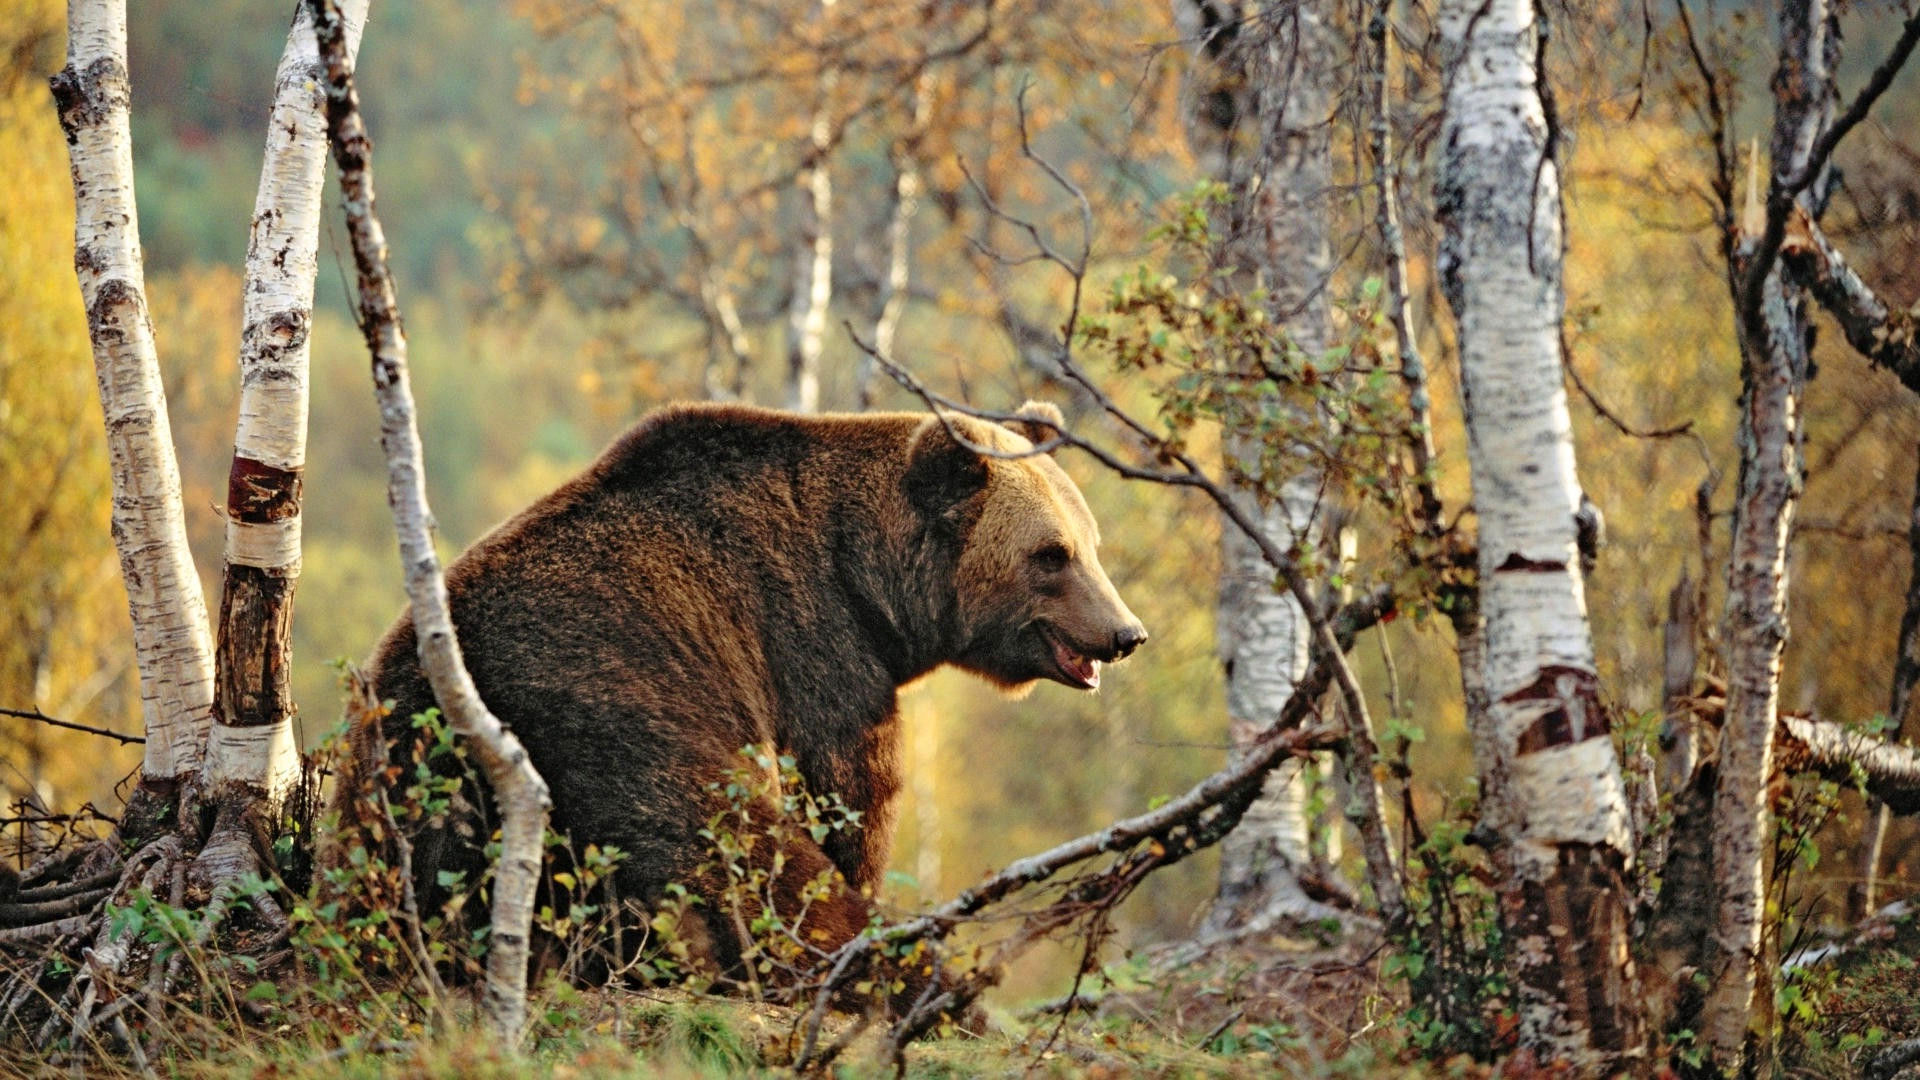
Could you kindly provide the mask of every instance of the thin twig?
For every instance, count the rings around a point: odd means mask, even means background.
[[[44,714],[37,707],[31,710],[23,710],[0,707],[0,716],[4,716],[30,720],[56,727],[74,730],[116,740],[123,744],[144,744],[147,740],[143,737],[124,734],[110,730],[58,719]]]

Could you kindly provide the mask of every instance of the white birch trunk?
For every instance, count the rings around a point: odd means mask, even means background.
[[[810,121],[807,163],[799,179],[804,190],[796,248],[795,285],[789,312],[788,342],[789,378],[788,407],[795,412],[814,413],[819,408],[819,368],[832,289],[832,183],[827,160],[831,136],[829,106],[836,78],[832,69],[820,73],[815,107]],[[817,16],[823,22],[830,17],[837,0],[819,0]]]
[[[362,123],[339,12],[332,0],[309,0],[325,66],[330,142],[339,166],[349,232],[359,277],[360,316],[369,349],[389,478],[388,496],[394,515],[421,666],[450,725],[469,744],[486,777],[500,813],[501,853],[495,867],[486,985],[482,1007],[490,1032],[506,1051],[514,1052],[525,1029],[530,927],[551,803],[547,787],[516,737],[487,709],[464,665],[452,621],[442,569],[432,541],[432,519],[425,494],[423,461],[409,381],[406,338],[400,324],[383,231],[375,211],[370,142]]]
[[[1764,937],[1766,883],[1771,863],[1772,821],[1766,788],[1772,773],[1782,651],[1787,637],[1787,545],[1802,480],[1803,396],[1808,365],[1806,297],[1784,281],[1778,259],[1752,299],[1745,288],[1759,237],[1743,233],[1732,249],[1729,267],[1744,368],[1739,434],[1742,457],[1731,542],[1725,627],[1728,691],[1713,809],[1714,870],[1717,889],[1714,977],[1701,1023],[1716,1066],[1730,1074],[1746,1067],[1750,1054],[1766,1052],[1774,1030],[1768,947]],[[1814,143],[1832,120],[1832,72],[1839,48],[1827,0],[1787,0],[1779,9],[1776,105],[1772,137],[1773,189],[1804,168]],[[1823,178],[1811,185],[1795,212],[1816,205]]]
[[[1549,156],[1549,125],[1537,63],[1541,31],[1530,0],[1445,0],[1438,13],[1448,58],[1440,202],[1445,230],[1439,269],[1458,323],[1474,502],[1479,522],[1479,559],[1490,742],[1475,754],[1499,792],[1494,820],[1503,824],[1501,904],[1515,979],[1522,1049],[1542,1065],[1562,1061],[1587,1074],[1606,1073],[1644,1050],[1627,937],[1627,871],[1631,839],[1623,780],[1600,701],[1576,545],[1575,515],[1580,500],[1562,372],[1562,224],[1556,164]]]
[[[200,769],[212,710],[215,660],[205,604],[186,538],[179,475],[146,299],[134,193],[124,0],[70,0],[67,63],[51,84],[69,146],[76,203],[75,265],[88,322],[106,428],[112,487],[112,529],[128,594],[140,677],[145,743],[141,786],[163,796]]]
[[[327,146],[321,82],[323,77],[309,9],[299,7],[278,68],[245,268],[239,411],[227,507],[225,591],[222,599],[218,707],[208,746],[207,773],[210,783],[241,783],[276,802],[299,776],[299,755],[292,728],[290,645],[293,598],[301,568],[301,489],[306,453],[309,391],[309,346]],[[349,64],[357,51],[369,0],[343,0],[341,7]]]
[[[931,118],[931,75],[924,72],[916,79],[910,132],[893,146],[891,156],[895,171],[893,205],[888,228],[888,269],[884,280],[879,313],[875,321],[873,353],[891,358],[899,323],[906,306],[911,265],[911,227],[922,193],[922,182],[915,154]],[[856,378],[856,399],[860,410],[871,409],[877,364],[873,355],[862,355]]]
[[[1325,285],[1332,269],[1327,236],[1331,163],[1327,129],[1335,48],[1315,7],[1302,4],[1279,11],[1207,0],[1183,0],[1174,8],[1179,25],[1196,44],[1196,91],[1215,107],[1199,108],[1189,122],[1190,138],[1234,197],[1224,227],[1228,258],[1245,288],[1266,287],[1272,311],[1301,350],[1313,357],[1324,351],[1331,331]],[[1227,682],[1229,763],[1238,763],[1281,713],[1308,665],[1310,630],[1301,604],[1277,583],[1258,545],[1230,525],[1223,529],[1217,636]],[[1268,774],[1258,798],[1223,842],[1219,892],[1201,930],[1202,939],[1266,927],[1284,919],[1315,920],[1339,913],[1306,897],[1298,874],[1311,864],[1307,763],[1292,760]],[[1260,507],[1252,490],[1237,490],[1234,497],[1279,547],[1311,542],[1319,478],[1305,470],[1287,481],[1275,505]],[[1242,474],[1258,476],[1265,447],[1257,441],[1230,437],[1223,448]],[[1229,111],[1216,106],[1230,97]]]

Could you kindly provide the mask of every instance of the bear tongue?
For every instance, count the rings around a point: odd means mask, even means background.
[[[1062,671],[1086,689],[1097,689],[1100,682],[1099,661],[1082,656],[1056,639],[1053,643],[1056,662]]]

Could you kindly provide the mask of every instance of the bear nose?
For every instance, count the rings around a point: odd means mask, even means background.
[[[1149,635],[1143,625],[1137,623],[1116,632],[1113,643],[1117,660],[1128,656],[1147,640]]]

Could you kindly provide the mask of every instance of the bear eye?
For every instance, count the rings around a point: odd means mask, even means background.
[[[1070,561],[1070,554],[1064,545],[1056,542],[1046,545],[1032,555],[1032,562],[1045,572],[1058,572],[1064,570]]]

